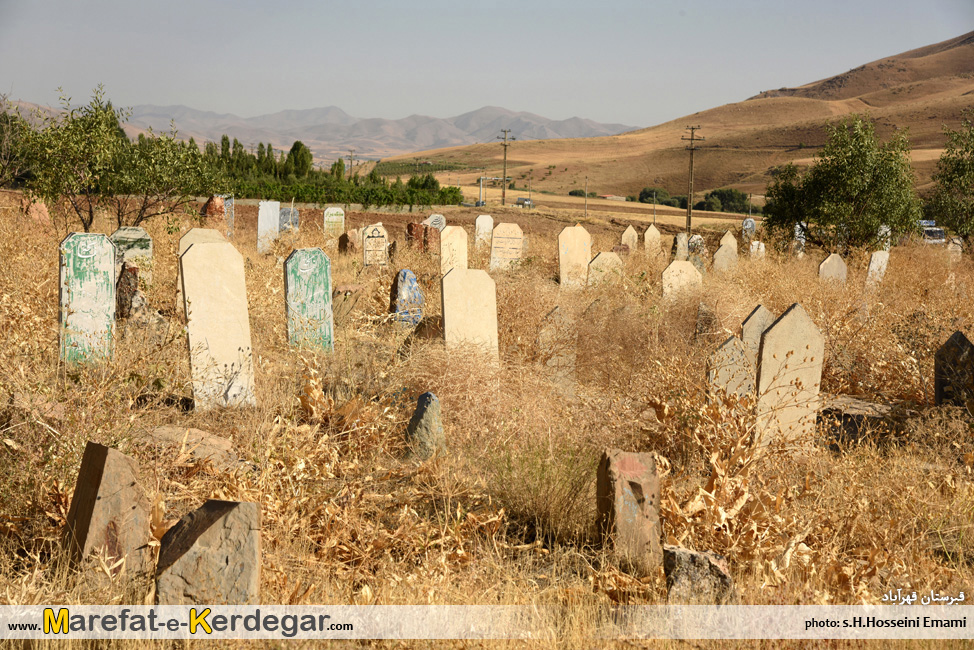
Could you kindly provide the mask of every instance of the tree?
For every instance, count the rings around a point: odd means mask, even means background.
[[[944,131],[947,138],[946,148],[940,158],[934,178],[937,184],[931,207],[941,224],[967,239],[974,237],[974,121],[974,110],[966,109],[960,130],[952,131],[945,124]]]
[[[663,188],[655,187],[645,187],[640,192],[638,196],[639,203],[653,203],[662,204],[670,198],[669,192]]]
[[[27,169],[23,148],[29,125],[13,108],[5,95],[0,95],[0,187],[22,181]]]
[[[780,171],[768,187],[764,226],[781,237],[791,239],[797,224],[801,224],[807,241],[831,250],[879,244],[881,226],[888,225],[893,238],[917,231],[921,210],[921,202],[914,189],[914,176],[910,161],[910,145],[905,131],[897,131],[888,142],[882,143],[876,137],[874,123],[860,116],[853,116],[839,124],[828,126],[828,141],[807,172],[802,176],[791,163]]]
[[[294,173],[297,178],[305,178],[311,170],[313,161],[312,153],[309,148],[300,141],[295,141],[288,155],[288,159],[293,165],[294,169]]]
[[[721,206],[719,209],[725,212],[744,213],[748,213],[748,195],[738,190],[731,188],[712,190],[705,195],[705,200],[712,198],[717,199],[717,204]]]

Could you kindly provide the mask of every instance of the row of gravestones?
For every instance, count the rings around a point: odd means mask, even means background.
[[[295,232],[299,230],[300,222],[300,215],[298,210],[292,206],[282,208],[279,201],[262,201],[258,204],[257,249],[259,253],[266,253],[270,252],[275,241],[284,233],[290,231]],[[323,210],[323,229],[326,235],[338,238],[345,230],[345,212],[339,207],[330,207]]]

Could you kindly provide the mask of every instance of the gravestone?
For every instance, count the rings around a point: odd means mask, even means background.
[[[950,404],[965,407],[970,413],[974,413],[974,346],[961,331],[957,331],[935,353],[935,405]]]
[[[444,338],[446,346],[452,348],[467,344],[478,346],[495,358],[499,355],[498,346],[496,291],[495,281],[484,271],[476,269],[453,269],[441,278],[441,296]]]
[[[611,252],[616,254],[622,257],[628,257],[630,253],[630,249],[628,245],[621,244],[613,246]]]
[[[598,468],[597,483],[597,528],[600,542],[623,570],[637,577],[653,576],[658,570],[662,561],[662,531],[659,514],[659,481],[655,460],[649,453],[629,453],[614,448],[603,451]]]
[[[698,234],[693,234],[688,241],[688,251],[690,255],[695,253],[699,254],[706,255],[707,251],[705,241],[702,236]]]
[[[630,251],[635,251],[638,246],[638,233],[632,225],[629,225],[622,235],[620,243],[628,247]]]
[[[750,258],[754,260],[760,260],[765,258],[765,254],[766,248],[764,243],[759,241],[752,241],[750,245],[749,254],[750,252]]]
[[[422,222],[423,225],[430,226],[437,229],[437,230],[442,231],[446,227],[446,223],[445,218],[442,214],[431,214],[427,219]]]
[[[592,240],[590,234],[580,224],[572,227],[565,227],[558,236],[559,258],[559,283],[562,288],[574,288],[586,286],[587,282],[589,264],[591,257]]]
[[[407,426],[406,439],[410,457],[420,460],[427,460],[436,454],[445,452],[447,448],[443,426],[440,402],[433,392],[427,392],[420,395],[417,399],[417,406]]]
[[[691,262],[675,260],[668,265],[662,273],[662,293],[663,297],[672,297],[684,291],[688,291],[698,288],[702,285],[702,277],[699,271]]]
[[[403,269],[396,275],[391,289],[390,304],[390,313],[394,314],[394,320],[402,324],[415,326],[422,320],[424,303],[424,297],[415,275],[410,269]]]
[[[889,251],[876,251],[871,254],[867,272],[867,277],[866,282],[867,286],[873,285],[882,282],[887,269],[889,258]]]
[[[644,233],[644,246],[647,256],[654,257],[658,256],[662,253],[661,246],[661,236],[660,232],[655,225],[650,225]]]
[[[222,243],[227,242],[226,237],[219,231],[215,229],[205,228],[193,228],[180,237],[178,245],[178,258],[191,246],[197,243]],[[180,266],[177,260],[176,312],[182,314],[183,312],[182,285],[182,279]]]
[[[746,347],[749,363],[756,373],[761,340],[762,335],[771,325],[775,320],[774,314],[767,309],[762,305],[758,305],[746,318],[742,323],[742,340]]]
[[[556,306],[544,318],[538,337],[538,347],[541,361],[549,371],[555,385],[559,387],[563,396],[571,399],[574,395],[575,375],[577,352],[577,333],[569,320],[562,311],[560,307]]]
[[[523,234],[521,229],[517,224],[509,223],[501,223],[495,227],[492,236],[491,254],[489,270],[508,270],[517,265],[521,259],[523,247]]]
[[[890,250],[892,243],[892,232],[890,226],[884,224],[879,227],[877,235],[878,242],[882,247],[884,252],[888,252]]]
[[[70,233],[61,243],[59,249],[60,264],[59,279],[59,356],[66,365],[93,363],[112,356],[114,328],[116,312],[116,250],[109,238],[102,234],[88,233]]]
[[[259,601],[261,550],[260,532],[261,524],[260,506],[256,503],[208,500],[198,509],[187,514],[165,533],[160,542],[159,557],[156,573],[156,605],[256,605]]]
[[[326,236],[337,238],[341,236],[345,231],[345,214],[343,209],[338,207],[329,207],[324,210],[323,219],[323,229]]]
[[[283,233],[289,230],[296,232],[299,230],[299,213],[298,209],[291,207],[280,208],[279,217],[279,232]]]
[[[674,242],[674,261],[688,261],[689,257],[688,236],[686,232],[681,232],[676,235]]]
[[[216,195],[216,196],[223,199],[224,203],[224,217],[226,224],[225,236],[229,239],[233,237],[235,226],[235,205],[234,196],[232,194]]]
[[[738,257],[736,242],[733,245],[724,243],[720,246],[714,255],[713,260],[713,268],[714,272],[724,272],[732,270],[737,267]]]
[[[595,286],[606,283],[613,283],[620,282],[622,278],[623,268],[623,263],[619,255],[614,252],[601,252],[589,263],[588,270],[588,278],[587,282],[588,286]]]
[[[759,355],[756,389],[757,395],[757,419],[755,436],[761,444],[766,444],[774,438],[789,440],[808,438],[814,433],[817,413],[820,405],[819,393],[824,355],[824,337],[802,307],[796,302],[763,333]]]
[[[120,320],[128,319],[140,312],[140,306],[144,306],[144,296],[139,290],[139,267],[131,262],[124,262],[116,285],[116,318]]]
[[[409,223],[406,227],[406,244],[408,248],[423,251],[425,250],[425,243],[424,238],[426,226],[420,223]]]
[[[152,554],[149,544],[151,540],[149,504],[138,482],[139,468],[134,459],[115,450],[89,441],[86,445],[64,531],[64,543],[68,550],[72,564],[80,563],[93,553],[107,555],[107,564],[110,568],[120,559],[125,558],[125,570],[130,575],[148,572],[151,568]],[[112,574],[119,574],[122,566],[112,569]]]
[[[949,239],[946,247],[948,254],[949,261],[951,265],[958,263],[962,259],[963,249],[963,242],[961,238],[957,237],[953,237]]]
[[[297,348],[309,348],[329,352],[333,351],[334,330],[331,289],[330,259],[319,247],[293,250],[284,263],[286,312],[289,344]]]
[[[195,409],[208,410],[219,407],[256,406],[254,387],[254,371],[243,258],[231,243],[193,243],[180,258],[183,288],[184,310],[186,316]]]
[[[752,218],[748,217],[742,221],[742,235],[745,241],[748,242],[752,239],[756,231],[756,221]]]
[[[742,398],[753,393],[754,389],[755,376],[753,367],[748,358],[748,352],[746,344],[735,336],[731,336],[708,358],[707,367],[708,384],[713,394],[718,394],[722,391],[726,395]]]
[[[479,215],[475,222],[475,250],[489,250],[491,245],[492,234],[494,226],[494,219],[489,215]]]
[[[806,241],[805,229],[808,224],[800,223],[796,223],[794,229],[794,252],[799,257],[803,257]]]
[[[736,238],[730,230],[727,230],[721,238],[719,242],[719,246],[729,245],[737,252],[738,243]]]
[[[388,238],[387,231],[380,222],[366,227],[362,232],[362,236],[363,262],[364,266],[385,265],[388,263]]]
[[[273,243],[278,239],[280,232],[280,203],[277,201],[260,201],[258,205],[257,246],[258,253],[263,254],[269,253],[272,249]]]
[[[434,226],[424,225],[423,236],[423,250],[432,255],[439,255],[441,238],[441,231]]]
[[[109,237],[116,249],[116,279],[117,281],[123,262],[130,262],[139,268],[141,278],[147,283],[151,283],[153,259],[153,245],[152,240],[147,231],[140,227],[123,227],[114,231]]]
[[[465,229],[460,226],[447,226],[441,231],[440,240],[440,272],[444,275],[453,268],[459,268],[464,269],[468,268],[468,238]]]
[[[845,283],[847,278],[847,266],[841,256],[836,253],[832,253],[819,265],[819,274],[820,280],[827,281],[836,281],[841,283]]]

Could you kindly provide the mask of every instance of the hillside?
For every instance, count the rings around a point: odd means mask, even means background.
[[[630,195],[649,185],[661,185],[673,193],[686,194],[687,156],[682,138],[688,124],[702,126],[698,134],[706,138],[695,159],[695,191],[730,186],[748,192],[763,193],[772,169],[787,162],[808,163],[825,141],[824,124],[854,113],[867,114],[876,120],[880,136],[886,138],[895,128],[908,128],[919,187],[929,183],[943,144],[942,125],[958,127],[963,109],[974,105],[974,31],[953,39],[869,63],[833,77],[797,87],[763,92],[747,100],[702,111],[659,125],[611,137],[520,142],[509,148],[509,173],[519,188],[530,183],[533,190],[562,194],[584,186],[587,175],[589,190],[602,194]],[[488,176],[501,176],[502,148],[492,143],[423,153],[421,159],[479,171],[460,175],[460,183],[475,184],[481,168],[486,168]],[[416,156],[400,156],[392,160],[407,160]]]

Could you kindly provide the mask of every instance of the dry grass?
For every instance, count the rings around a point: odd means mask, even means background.
[[[662,499],[665,536],[686,546],[725,553],[746,604],[847,604],[878,601],[887,589],[972,591],[974,514],[970,415],[932,407],[933,352],[956,329],[971,331],[974,275],[967,261],[951,272],[941,251],[912,247],[894,249],[886,281],[872,296],[863,293],[864,260],[853,259],[848,286],[820,286],[812,258],[745,263],[723,279],[707,278],[699,300],[667,304],[659,299],[659,266],[636,255],[628,261],[622,284],[563,295],[558,289],[555,239],[533,236],[528,262],[511,274],[496,275],[502,366],[485,365],[475,356],[444,352],[439,341],[413,338],[385,317],[392,275],[399,268],[413,268],[424,287],[428,315],[440,315],[439,281],[435,260],[404,250],[390,269],[362,271],[359,259],[331,252],[333,283],[363,282],[367,299],[348,325],[338,329],[334,355],[298,355],[286,347],[281,260],[293,246],[324,245],[319,223],[305,226],[296,242],[282,242],[275,257],[255,254],[253,224],[238,224],[238,249],[244,254],[260,407],[214,413],[183,412],[173,398],[190,396],[187,347],[176,317],[168,334],[120,331],[114,360],[96,371],[66,372],[57,359],[57,236],[43,233],[11,208],[0,214],[0,396],[23,392],[66,407],[60,418],[8,408],[0,425],[0,603],[143,602],[150,586],[137,580],[95,581],[66,569],[57,542],[86,440],[112,445],[139,459],[157,522],[170,521],[214,497],[259,502],[263,518],[262,602],[317,604],[535,604],[553,607],[550,645],[591,646],[590,634],[617,603],[658,603],[666,599],[662,573],[639,581],[614,569],[594,546],[595,468],[606,446],[656,453],[664,472]],[[706,355],[760,302],[778,314],[799,300],[827,337],[823,391],[908,403],[912,412],[896,435],[868,439],[837,454],[822,447],[806,455],[755,449],[745,442],[753,424],[745,405],[708,404],[703,383]],[[144,445],[144,431],[163,424],[197,427],[229,438],[255,471],[224,474],[209,464]],[[556,304],[569,316],[579,343],[575,395],[566,398],[543,366],[537,338],[544,317]],[[450,454],[421,465],[403,461],[403,433],[417,395],[431,389],[441,400]],[[151,222],[156,259],[148,302],[174,318],[176,232]],[[711,307],[724,334],[695,335],[698,301]],[[188,214],[170,224],[185,232],[195,220]],[[615,241],[597,234],[595,250],[608,249]]]

